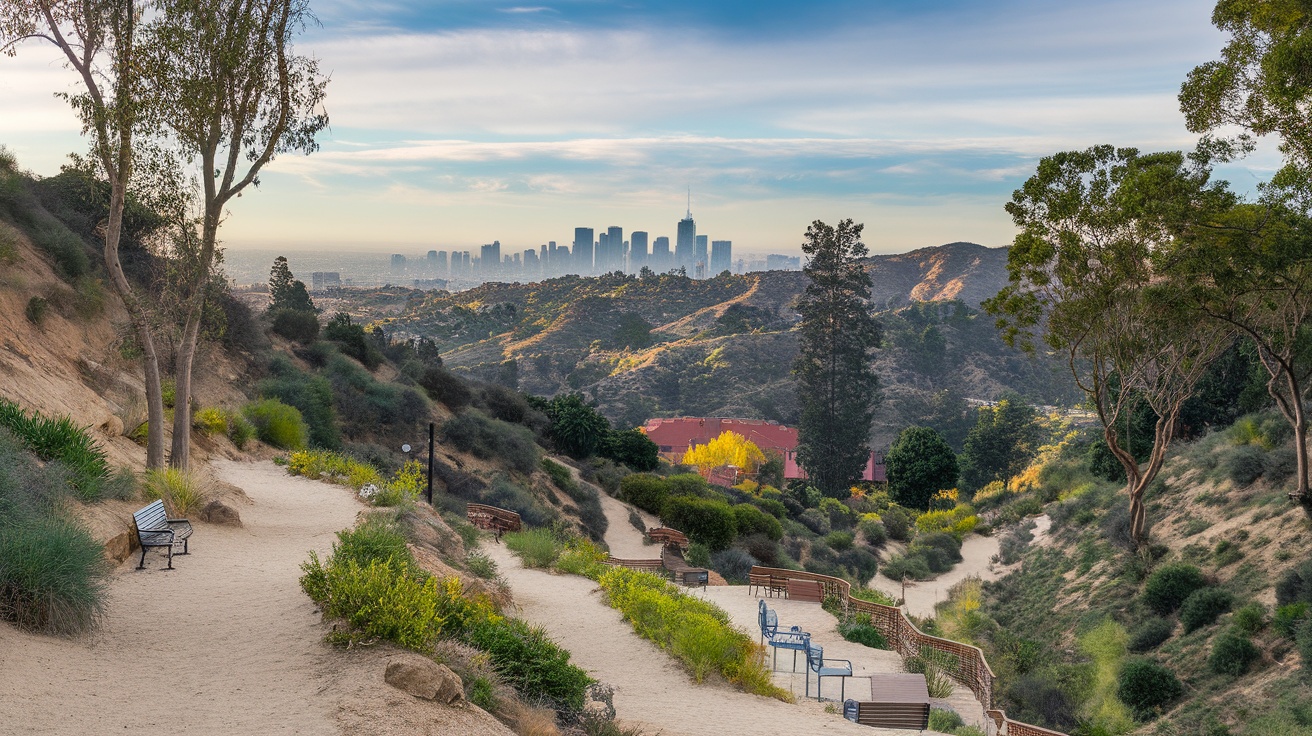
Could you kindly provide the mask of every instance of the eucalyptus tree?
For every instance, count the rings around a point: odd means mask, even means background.
[[[1251,342],[1266,374],[1268,394],[1293,430],[1296,459],[1296,482],[1291,497],[1300,500],[1312,514],[1312,496],[1309,492],[1308,431],[1305,394],[1312,371],[1312,220],[1277,204],[1236,207],[1223,228],[1217,228],[1212,237],[1187,244],[1178,257],[1181,269],[1193,283],[1204,313],[1234,327]]]
[[[863,225],[846,218],[835,227],[818,220],[808,227],[802,248],[809,261],[804,269],[808,284],[796,307],[801,314],[800,349],[794,367],[801,407],[798,454],[800,462],[815,485],[826,495],[841,496],[860,478],[868,460],[870,432],[879,395],[878,378],[871,363],[871,351],[881,344],[882,330],[869,305],[872,282],[861,261],[868,253],[861,239]]]
[[[163,466],[165,416],[157,350],[149,298],[138,293],[126,275],[118,254],[128,191],[137,175],[144,121],[143,100],[146,84],[142,76],[142,16],[146,3],[129,0],[5,0],[0,3],[0,51],[13,56],[19,43],[29,40],[47,41],[58,49],[81,83],[81,92],[63,95],[79,116],[91,147],[87,160],[109,183],[108,217],[101,227],[104,263],[111,283],[126,307],[143,356],[148,425],[146,467],[155,468]]]
[[[206,300],[219,254],[218,234],[230,201],[258,182],[261,169],[280,153],[317,151],[316,135],[329,124],[322,105],[328,80],[313,57],[297,54],[292,42],[313,18],[304,0],[157,0],[158,20],[151,25],[144,64],[151,86],[149,110],[152,121],[170,134],[182,156],[193,162],[199,181],[199,215],[192,231],[178,238],[189,267],[177,286],[182,290],[184,324],[175,362],[176,403],[170,465],[186,468],[189,462],[190,405],[193,365]]]
[[[1088,396],[1103,425],[1105,443],[1126,471],[1132,538],[1141,547],[1147,539],[1147,524],[1143,494],[1162,466],[1181,408],[1208,366],[1233,341],[1233,328],[1215,320],[1199,319],[1187,282],[1172,277],[1168,261],[1177,242],[1195,237],[1235,204],[1223,183],[1212,183],[1207,168],[1189,164],[1181,153],[1139,154],[1137,150],[1098,146],[1084,151],[1064,152],[1045,158],[1006,207],[1020,230],[1008,255],[1009,284],[985,303],[1009,343],[1033,350],[1036,331],[1051,349],[1064,353],[1075,382]],[[1156,412],[1152,449],[1142,466],[1122,443],[1113,429],[1140,399]]]

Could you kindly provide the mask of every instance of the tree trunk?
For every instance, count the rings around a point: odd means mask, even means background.
[[[175,365],[175,408],[174,425],[169,466],[187,471],[189,467],[190,432],[191,428],[191,401],[192,367],[198,339],[203,304],[193,304],[188,313]]]
[[[1304,406],[1300,396],[1295,394],[1294,406],[1295,410],[1294,437],[1297,466],[1296,472],[1297,476],[1296,490],[1290,495],[1301,504],[1308,517],[1312,519],[1312,493],[1309,493],[1309,471],[1308,464],[1307,423]]]

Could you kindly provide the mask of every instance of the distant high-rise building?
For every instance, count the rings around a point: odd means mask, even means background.
[[[718,276],[721,272],[730,270],[732,261],[731,251],[732,247],[731,241],[725,240],[712,241],[711,248],[708,274],[711,276]]]
[[[686,218],[678,222],[674,258],[674,268],[684,268],[691,276],[695,267],[696,224],[689,212]]]
[[[340,272],[312,272],[311,277],[311,290],[317,292],[321,292],[339,289],[341,288]]]
[[[431,250],[427,252],[426,259],[426,267],[430,274],[436,272],[438,256],[436,250]]]
[[[391,272],[393,276],[403,276],[406,271],[406,264],[407,260],[405,256],[401,254],[391,254]]]
[[[618,270],[622,270],[624,265],[624,250],[623,229],[618,226],[610,226],[606,234],[602,236],[602,245],[597,254],[597,272],[602,273],[608,273]]]
[[[437,251],[437,256],[434,268],[435,272],[440,276],[444,277],[449,273],[447,264],[448,260],[448,253],[445,251]]]
[[[668,271],[672,268],[672,255],[670,251],[670,242],[668,236],[658,236],[653,242],[651,254],[649,260],[650,267],[655,271],[661,273]]]
[[[706,278],[706,271],[708,263],[708,235],[697,235],[695,240],[694,261],[695,268],[693,274],[695,278]]]
[[[538,250],[530,249],[526,249],[523,253],[523,259],[522,263],[523,275],[527,280],[536,280],[540,278],[541,274],[541,258]],[[543,254],[545,252],[545,246],[541,246]]]
[[[633,231],[631,235],[628,263],[628,271],[631,273],[638,273],[643,267],[648,265],[648,233],[644,231]]]
[[[801,269],[800,256],[791,256],[776,254],[768,254],[766,258],[765,266],[767,270],[797,271]]]
[[[593,271],[593,254],[594,244],[593,240],[594,232],[593,228],[575,228],[575,235],[573,243],[573,260],[574,272],[584,275],[591,275]]]
[[[486,279],[491,279],[499,275],[501,263],[500,242],[495,240],[492,244],[486,244],[481,247],[480,252],[481,275]]]

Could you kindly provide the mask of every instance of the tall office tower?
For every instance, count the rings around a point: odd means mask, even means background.
[[[437,251],[435,267],[435,273],[440,277],[445,277],[449,274],[448,265],[448,253],[445,251]]]
[[[715,277],[724,271],[730,270],[732,261],[731,252],[732,246],[731,241],[725,240],[720,241],[712,241],[708,274]]]
[[[494,241],[494,244],[485,244],[481,246],[480,253],[480,265],[479,272],[482,277],[489,280],[497,275],[500,270],[501,258],[499,241]]]
[[[426,261],[426,267],[430,275],[436,272],[438,258],[436,250],[431,250],[427,252]]]
[[[648,266],[648,233],[644,231],[632,231],[631,236],[628,263],[628,271],[631,273],[639,273],[644,266]]]
[[[462,273],[467,277],[471,275],[472,271],[472,264],[471,253],[465,250],[462,254]]]
[[[572,272],[582,275],[591,275],[593,271],[593,251],[594,245],[593,240],[594,232],[593,228],[575,228],[575,235],[573,243],[573,267]]]
[[[390,262],[391,266],[391,274],[395,277],[405,276],[407,258],[401,254],[392,254]]]
[[[659,273],[664,273],[672,268],[672,259],[670,251],[670,244],[668,236],[659,236],[653,242],[651,254],[649,259],[650,267],[655,271]]]
[[[538,251],[533,249],[527,249],[523,252],[522,267],[522,272],[524,277],[530,281],[539,279],[541,275],[541,260]],[[543,246],[543,252],[545,252],[545,246]]]
[[[540,246],[537,258],[539,276],[546,278],[548,275],[546,269],[548,262],[548,253],[547,246],[544,244]]]
[[[604,244],[597,254],[598,266],[597,271],[601,273],[607,273],[623,269],[624,263],[624,248],[623,229],[618,226],[610,226],[605,236]]]
[[[706,272],[708,264],[708,236],[704,235],[696,235],[694,257],[695,269],[695,278],[706,278]]]
[[[691,276],[695,267],[695,257],[696,225],[689,212],[687,217],[678,223],[673,268],[684,268]]]

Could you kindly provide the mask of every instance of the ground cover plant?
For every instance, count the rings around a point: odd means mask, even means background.
[[[204,503],[207,494],[205,485],[197,475],[188,471],[170,467],[156,470],[148,470],[144,473],[142,485],[143,493],[148,499],[162,499],[171,517],[183,518],[200,507]]]
[[[0,617],[28,630],[59,635],[77,634],[95,626],[103,615],[105,589],[109,572],[103,556],[103,547],[66,514],[64,503],[71,491],[68,479],[72,473],[57,460],[42,466],[26,448],[25,443],[7,430],[0,429]]]
[[[309,429],[302,417],[300,411],[275,398],[267,398],[247,405],[243,409],[243,415],[252,425],[258,438],[263,442],[279,449],[298,450],[305,448],[309,435]]]
[[[0,427],[6,428],[25,445],[27,449],[44,461],[59,461],[68,471],[67,482],[81,500],[94,501],[100,498],[103,484],[110,474],[110,468],[103,451],[85,428],[79,427],[68,417],[47,417],[36,411],[28,412],[14,402],[0,397]]]
[[[289,473],[313,479],[319,479],[350,487],[375,506],[399,506],[416,501],[426,489],[426,481],[422,465],[417,461],[409,460],[388,479],[375,466],[340,453],[323,450],[301,450],[290,454],[286,466]]]

